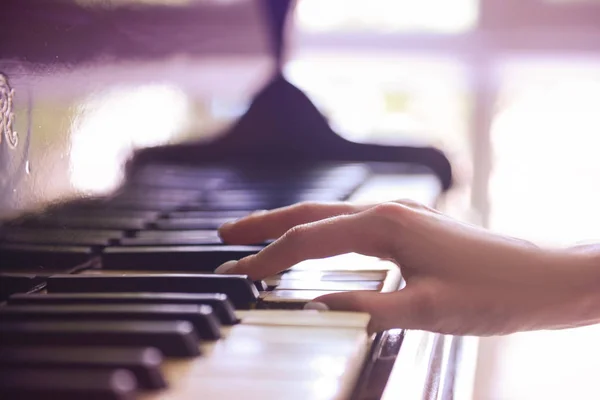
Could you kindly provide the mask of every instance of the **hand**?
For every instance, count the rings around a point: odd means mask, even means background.
[[[346,203],[305,203],[266,212],[259,212],[220,227],[220,234],[224,242],[232,244],[250,244],[276,239],[259,253],[221,266],[218,272],[245,274],[256,280],[275,274],[302,261],[349,253],[356,253],[392,260],[398,265],[406,282],[405,289],[390,293],[359,291],[331,294],[314,299],[330,309],[367,312],[372,316],[369,330],[373,332],[394,328],[418,329],[449,334],[474,335],[484,336],[510,333],[524,330],[558,328],[594,322],[598,313],[591,311],[590,285],[585,257],[576,252],[543,250],[528,242],[499,235],[483,229],[456,221],[429,208],[410,201],[398,201],[374,206],[354,205]]]

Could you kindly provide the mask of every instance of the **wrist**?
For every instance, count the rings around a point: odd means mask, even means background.
[[[562,277],[562,284],[557,288],[556,299],[553,303],[556,308],[555,328],[567,328],[595,324],[600,322],[600,246],[596,245],[580,246],[568,249],[556,257],[554,267]]]

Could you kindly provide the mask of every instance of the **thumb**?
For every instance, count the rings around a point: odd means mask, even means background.
[[[400,328],[405,329],[419,329],[419,314],[416,300],[417,298],[415,290],[409,287],[399,291],[387,293],[382,293],[371,291],[356,291],[330,294],[319,297],[312,301],[315,302],[324,303],[331,311],[351,311],[368,313],[371,317],[368,328],[369,333],[379,332],[384,330]]]

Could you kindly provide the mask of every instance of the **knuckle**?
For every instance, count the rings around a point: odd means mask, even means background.
[[[288,230],[284,235],[283,239],[287,242],[292,242],[294,243],[302,241],[306,234],[308,229],[306,225],[297,225]]]
[[[400,198],[400,199],[393,201],[396,203],[402,204],[413,207],[419,207],[422,205],[412,199],[408,198]]]
[[[400,233],[405,232],[407,228],[405,215],[409,209],[402,205],[391,202],[380,204],[372,208],[365,214],[363,214],[365,224],[360,224],[359,229],[363,230],[367,229],[370,235],[376,243],[377,250],[380,255],[386,255],[386,257],[393,258],[399,254],[403,242],[397,238],[401,237]]]
[[[296,211],[302,214],[310,213],[311,212],[317,207],[318,203],[313,201],[307,201],[296,204]]]
[[[394,202],[390,202],[377,205],[372,209],[372,213],[375,217],[384,219],[392,221],[398,221],[403,219],[406,213],[407,209],[402,205]]]
[[[399,204],[404,205],[413,209],[418,210],[432,211],[432,209],[424,204],[421,203],[412,199],[404,198],[402,199],[396,200],[395,203]]]

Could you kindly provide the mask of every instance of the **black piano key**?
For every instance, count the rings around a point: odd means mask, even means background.
[[[268,290],[268,286],[265,281],[259,280],[261,281],[254,281],[254,284],[258,291],[260,292]]]
[[[11,347],[1,346],[0,351],[0,369],[9,370],[29,368],[34,369],[66,369],[70,370],[87,369],[123,369],[131,371],[135,376],[140,387],[148,389],[157,389],[167,387],[166,382],[161,370],[161,364],[164,358],[158,349],[151,347],[130,348],[110,347],[45,347],[41,346]]]
[[[186,271],[211,272],[224,262],[231,260],[237,260],[260,251],[264,246],[234,246],[223,245],[219,246],[142,246],[120,247],[110,247],[103,249],[101,256],[103,269],[158,271]]]
[[[58,229],[16,228],[5,231],[0,235],[3,242],[33,244],[60,245],[107,246],[116,241],[124,234],[120,231],[108,230],[64,229]]]
[[[141,231],[137,233],[135,237],[124,238],[119,241],[120,246],[170,246],[193,245],[219,245],[223,244],[217,232],[213,230],[200,230],[178,231],[159,231],[154,230],[150,231]]]
[[[79,274],[75,275],[54,275],[47,280],[47,292],[52,293],[120,292],[148,292],[197,293],[224,293],[237,309],[247,309],[256,303],[259,293],[253,282],[244,275],[190,274],[170,274],[138,275],[134,274],[112,275],[88,275]]]
[[[222,219],[224,218],[232,220],[244,217],[257,210],[247,209],[249,210],[229,211],[203,210],[191,211],[176,211],[168,213],[164,218],[175,219],[182,219],[205,218],[217,218]]]
[[[218,210],[221,205],[227,205],[227,207],[240,207],[243,209],[260,209],[260,204],[292,204],[307,201],[333,201],[338,199],[339,195],[335,189],[307,190],[288,190],[284,187],[276,187],[271,189],[261,189],[253,188],[241,190],[221,190],[212,192],[208,194],[205,200],[209,207],[214,207]],[[249,206],[244,208],[244,203]]]
[[[121,199],[116,199],[111,201],[110,206],[117,209],[134,211],[138,210],[145,211],[153,211],[161,213],[166,213],[177,209],[186,202],[179,200],[172,200],[150,199],[139,201],[141,200]]]
[[[150,188],[159,187],[162,189],[194,189],[200,191],[212,187],[223,178],[229,176],[230,172],[224,169],[217,169],[216,167],[202,168],[195,167],[185,168],[177,166],[174,170],[172,166],[154,164],[147,166],[140,170],[136,170],[133,175],[129,175],[129,181],[134,184]]]
[[[151,227],[161,230],[217,230],[222,225],[234,219],[229,217],[215,216],[217,217],[206,217],[184,218],[178,218],[160,219],[152,223]]]
[[[147,220],[153,220],[157,218],[161,215],[161,212],[149,210],[135,210],[121,209],[112,207],[109,199],[102,203],[92,203],[85,205],[71,204],[53,211],[53,214],[57,216],[86,217],[92,216],[96,218],[139,218]]]
[[[46,227],[51,228],[92,229],[121,230],[137,230],[142,229],[151,221],[141,217],[130,217],[97,215],[54,215],[43,216],[39,218],[31,219],[24,221],[21,226],[42,228]]]
[[[232,325],[238,322],[234,307],[225,294],[208,294],[170,293],[49,293],[45,294],[14,294],[8,300],[9,305],[37,304],[41,305],[48,304],[174,304],[207,305],[212,307],[213,311],[223,325]]]
[[[270,210],[286,206],[293,204],[293,202],[287,202],[276,199],[271,199],[263,201],[255,200],[256,201],[238,200],[232,199],[225,201],[208,201],[201,204],[190,204],[187,210],[192,210],[202,208],[226,212],[231,211],[245,210],[249,208],[257,210]],[[230,221],[232,219],[222,219],[219,223],[214,225],[219,226],[226,222]],[[169,229],[168,227],[163,229]],[[177,226],[173,224],[172,226]]]
[[[220,338],[220,324],[211,307],[206,305],[175,305],[153,304],[92,304],[85,305],[16,305],[8,307],[0,307],[0,319],[2,323],[8,322],[31,321],[62,321],[83,320],[100,321],[104,320],[113,321],[188,321],[193,325],[197,333],[202,339],[213,340]]]
[[[172,201],[186,201],[194,199],[200,195],[201,191],[196,188],[174,188],[150,187],[146,185],[141,185],[130,182],[125,188],[121,190],[111,197],[111,201],[120,200],[126,200],[142,202],[149,200]]]
[[[0,370],[0,399],[35,400],[44,399],[61,400],[134,400],[137,387],[135,376],[129,371],[121,369],[99,370],[77,370],[48,368],[50,369],[34,369]]]
[[[218,232],[214,230],[184,230],[180,231],[148,230],[144,230],[136,233],[134,237],[137,238],[157,238],[159,239],[173,237],[194,237],[202,239],[207,238],[207,239],[212,238],[218,237]]]
[[[41,288],[45,285],[45,278],[32,274],[6,273],[0,273],[0,301],[4,301],[10,296],[17,293],[26,293]]]
[[[40,271],[60,270],[67,271],[90,260],[93,256],[93,252],[91,248],[82,246],[60,246],[42,245],[12,244],[4,243],[0,245],[0,269],[40,269]]]
[[[93,321],[82,320],[78,321],[63,321],[5,322],[0,325],[0,343],[4,346],[29,346],[42,344],[46,346],[99,346],[103,347],[112,346],[137,347],[143,346],[156,347],[167,357],[189,357],[199,355],[199,339],[192,324],[186,321]]]

